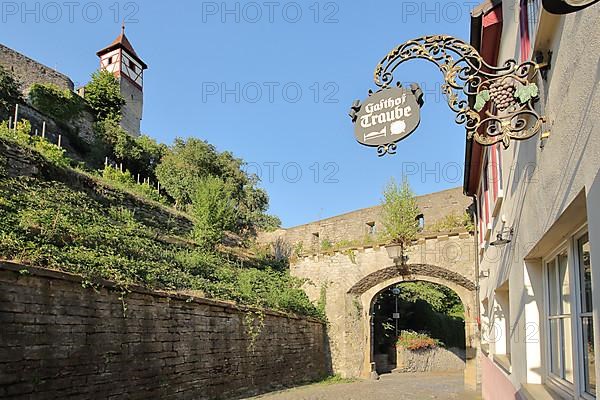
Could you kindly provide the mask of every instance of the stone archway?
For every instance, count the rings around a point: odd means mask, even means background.
[[[348,366],[352,375],[368,378],[371,374],[373,359],[374,361],[371,313],[374,300],[379,293],[389,286],[408,281],[425,281],[445,286],[454,291],[459,297],[464,305],[465,313],[466,362],[464,375],[465,387],[471,389],[477,389],[477,361],[476,356],[479,343],[477,319],[476,287],[474,283],[457,273],[437,266],[426,264],[409,264],[404,268],[393,266],[381,269],[366,276],[354,284],[346,294],[346,327],[345,331],[346,355],[347,359],[356,361]]]

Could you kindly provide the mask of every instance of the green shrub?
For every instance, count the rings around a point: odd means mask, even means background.
[[[408,330],[406,331],[402,331],[398,338],[397,344],[402,347],[409,350],[417,350],[432,349],[443,345],[440,341],[431,337],[426,333],[420,333]]]
[[[78,95],[72,91],[67,89],[62,89],[56,85],[48,83],[35,83],[30,87],[29,96],[31,103],[40,111],[62,122],[68,122],[72,121],[78,117],[85,107],[85,101]]]
[[[138,184],[132,175],[130,171],[126,170],[122,172],[118,169],[106,165],[101,174],[101,180],[110,185],[125,191],[133,193],[150,200],[166,204],[167,200],[163,197],[160,194],[155,188],[146,183]]]
[[[70,165],[71,160],[65,156],[65,150],[55,145],[40,137],[30,135],[31,129],[30,121],[24,120],[17,123],[16,129],[10,129],[7,121],[0,123],[0,138],[27,149],[34,151],[39,154],[49,162],[60,167],[66,167]]]
[[[470,215],[465,211],[462,215],[458,215],[454,213],[447,215],[430,226],[426,226],[425,229],[428,232],[449,232],[457,230],[466,230],[470,232],[474,230],[474,226]]]
[[[20,83],[14,75],[13,73],[0,66],[0,120],[8,119],[12,112],[14,112],[15,105],[25,103],[20,88]]]
[[[207,176],[197,183],[196,191],[193,195],[192,200],[191,212],[195,222],[194,233],[197,240],[204,243],[208,246],[214,246],[222,240],[225,231],[234,229],[238,216],[237,205],[233,198],[230,188],[221,179],[211,176]]]
[[[333,248],[333,243],[328,239],[323,239],[320,244],[320,246],[321,250],[325,251],[330,250]]]
[[[382,209],[382,217],[385,233],[389,240],[406,245],[416,238],[419,227],[417,216],[420,214],[414,193],[411,190],[407,179],[403,178],[402,184],[399,186],[392,178],[386,187],[383,194]]]

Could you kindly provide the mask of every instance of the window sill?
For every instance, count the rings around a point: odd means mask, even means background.
[[[494,207],[492,213],[492,217],[496,217],[499,215],[501,207],[503,200],[503,191],[501,190],[499,190]]]
[[[511,374],[512,373],[512,369],[510,361],[510,359],[507,355],[499,354],[494,354],[493,357],[494,362],[504,370],[507,374]]]
[[[525,400],[565,400],[569,397],[564,397],[553,391],[546,386],[541,384],[523,384],[520,393]]]
[[[489,345],[485,344],[481,344],[481,350],[482,352],[486,357],[489,356]]]

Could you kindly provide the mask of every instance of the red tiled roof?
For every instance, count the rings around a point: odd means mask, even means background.
[[[96,53],[99,57],[105,54],[118,48],[122,48],[137,61],[141,64],[144,69],[147,69],[147,66],[141,59],[137,54],[134,49],[124,32],[124,30],[122,30],[121,34],[108,46],[100,50]]]

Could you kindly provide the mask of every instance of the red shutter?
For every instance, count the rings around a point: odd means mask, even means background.
[[[529,59],[531,46],[528,22],[528,0],[520,0],[520,15],[519,19],[520,25],[520,50],[521,62],[527,61]]]

